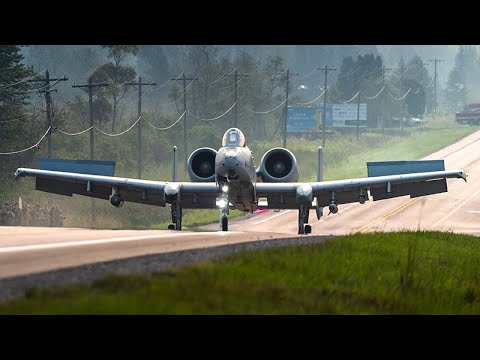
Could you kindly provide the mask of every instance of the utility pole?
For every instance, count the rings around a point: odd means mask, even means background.
[[[445,60],[439,59],[434,59],[432,60],[428,60],[434,62],[434,114],[438,113],[437,112],[437,62],[441,62]]]
[[[285,117],[283,133],[283,147],[286,148],[287,144],[287,129],[288,109],[289,89],[290,76],[290,72],[288,68],[287,69],[287,74],[286,89],[286,93],[285,108],[284,106],[285,112]],[[297,76],[300,74],[296,73],[294,74],[291,75]]]
[[[183,84],[183,88],[184,116],[184,122],[183,120],[184,126],[184,154],[185,162],[184,167],[186,173],[187,171],[187,162],[188,158],[187,141],[187,117],[186,88],[186,81],[190,81],[190,82],[198,80],[196,77],[192,78],[186,78],[185,74],[186,73],[182,72],[182,77],[180,78],[171,78],[172,82],[174,79],[175,81],[182,80]]]
[[[235,98],[234,117],[234,127],[236,128],[238,127],[237,114],[237,103],[238,97],[237,92],[238,86],[237,88],[238,80],[239,80],[242,78],[246,76],[250,76],[247,74],[241,74],[239,75],[237,70],[235,70],[235,74],[233,75],[226,75],[230,77],[234,76],[235,86]],[[238,78],[238,76],[241,76],[241,78],[239,79]]]
[[[287,140],[287,127],[288,111],[288,107],[289,87],[289,79],[290,75],[289,73],[289,69],[287,69],[287,75],[286,90],[285,115],[284,128],[283,147],[286,148]]]
[[[87,83],[89,84],[83,85],[73,85],[72,88],[88,88],[89,100],[90,125],[89,136],[90,134],[90,160],[93,160],[94,156],[94,130],[93,125],[94,127],[93,108],[93,87],[104,87],[110,85],[107,83],[103,83],[93,84],[90,76]],[[92,196],[91,201],[91,227],[93,228],[95,224],[96,212],[95,204],[95,200]]]
[[[154,82],[148,83],[142,83],[142,79],[143,78],[139,77],[138,83],[128,83],[124,85],[129,86],[138,86],[138,118],[137,130],[137,177],[141,179],[142,165],[142,160],[141,156],[142,150],[142,121],[141,117],[142,111],[141,107],[142,89],[142,85],[148,86],[150,85],[154,86],[158,85]]]
[[[357,142],[359,139],[359,121],[360,107],[360,103],[361,91],[360,89],[358,93],[357,104],[357,125],[356,123],[357,131]]]
[[[323,106],[322,123],[322,148],[326,147],[325,146],[325,142],[326,114],[326,104],[328,77],[328,71],[336,71],[336,68],[330,68],[326,65],[325,64],[324,68],[318,68],[315,70],[323,70],[324,72],[324,102]]]
[[[382,86],[386,85],[385,84],[385,75],[386,71],[389,71],[394,69],[392,68],[388,68],[384,66],[386,65],[382,65]]]
[[[420,58],[420,69],[419,74],[420,72],[419,76],[420,78],[419,84],[422,85],[423,68],[423,62]]]
[[[56,90],[52,90],[51,87],[60,81],[65,81],[69,80],[64,76],[62,78],[54,79],[50,79],[48,70],[47,69],[44,79],[32,79],[27,82],[45,82],[45,89],[40,91],[45,93],[46,105],[47,122],[50,127],[47,138],[48,142],[48,158],[51,158],[53,153],[51,136],[53,131],[53,123],[52,108],[51,91],[58,91]],[[50,86],[50,82],[54,82],[56,83]]]

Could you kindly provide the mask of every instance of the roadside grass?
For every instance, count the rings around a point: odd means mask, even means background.
[[[391,233],[360,233],[338,237],[320,244],[265,249],[238,253],[214,260],[176,268],[151,275],[108,275],[89,284],[47,289],[30,289],[24,297],[0,304],[0,314],[476,314],[480,313],[480,244],[477,237],[459,234],[425,231],[405,232]]]
[[[214,223],[220,221],[220,210],[204,209],[195,209],[185,213],[182,219],[182,228],[184,227],[190,230],[194,229],[199,226]],[[171,221],[166,221],[161,223],[152,225],[147,228],[151,229],[167,229],[168,225],[171,224]],[[235,210],[230,210],[228,217],[229,219],[245,215],[243,211]],[[138,229],[144,229],[144,226],[139,226]]]

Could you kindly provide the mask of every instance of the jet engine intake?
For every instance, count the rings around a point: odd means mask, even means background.
[[[193,152],[188,159],[187,167],[190,178],[192,182],[211,182],[215,181],[215,159],[217,151],[211,148],[206,147],[202,147],[197,149]]]
[[[299,174],[298,176],[297,160],[292,152],[284,148],[274,148],[267,151],[262,157],[257,173],[261,180],[265,182],[294,182],[298,181]]]

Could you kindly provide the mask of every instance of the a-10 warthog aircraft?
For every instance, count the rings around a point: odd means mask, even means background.
[[[17,179],[23,176],[36,177],[36,190],[70,196],[76,194],[109,200],[113,206],[120,207],[126,201],[161,206],[171,205],[172,223],[168,229],[181,230],[182,218],[182,209],[203,208],[221,208],[220,222],[222,231],[228,231],[228,213],[230,208],[252,212],[258,209],[298,209],[298,234],[311,233],[311,227],[308,223],[310,209],[316,209],[317,218],[323,217],[323,208],[328,206],[330,213],[337,213],[339,204],[368,201],[370,195],[374,201],[408,195],[418,197],[447,191],[446,178],[463,178],[466,182],[466,173],[461,170],[445,171],[443,160],[374,162],[367,163],[369,177],[334,181],[298,182],[297,162],[293,153],[285,148],[275,148],[268,150],[263,156],[257,169],[254,164],[252,153],[246,145],[244,134],[238,128],[230,128],[224,135],[221,148],[217,151],[207,147],[197,149],[189,156],[187,165],[191,182],[178,182],[176,178],[176,152],[174,147],[173,178],[171,182],[114,177],[114,162],[102,161],[46,159],[39,161],[39,169],[18,168],[15,175]]]

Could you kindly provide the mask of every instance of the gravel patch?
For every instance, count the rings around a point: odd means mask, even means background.
[[[255,250],[272,247],[287,246],[319,243],[331,238],[333,236],[305,236],[303,237],[252,241],[243,243],[180,251],[135,257],[91,264],[61,269],[29,275],[0,279],[0,301],[6,301],[24,295],[27,289],[37,287],[48,287],[79,283],[89,283],[100,277],[110,273],[126,274],[141,273],[153,273],[174,267],[212,259],[238,252]]]

